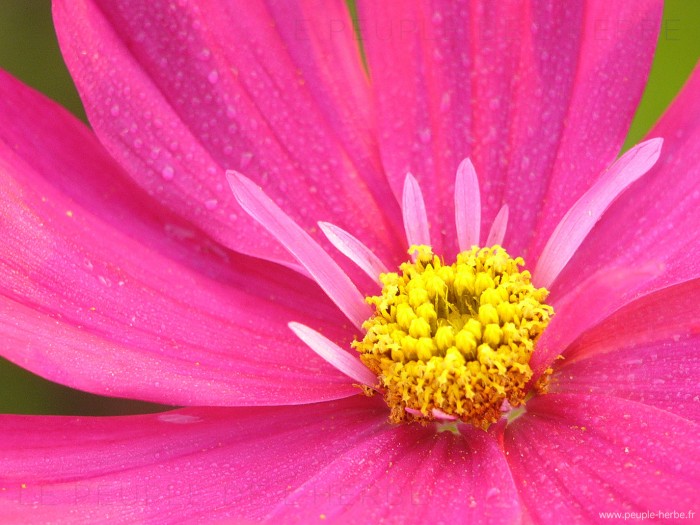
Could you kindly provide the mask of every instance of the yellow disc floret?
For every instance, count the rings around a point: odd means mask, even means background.
[[[537,337],[541,334],[553,314],[552,308],[544,303],[548,290],[532,286],[530,272],[522,270],[523,258],[511,258],[502,247],[474,248],[459,254],[454,264],[446,265],[426,246],[412,246],[409,253],[415,254],[415,261],[402,264],[399,272],[382,274],[383,294],[366,299],[375,309],[374,315],[364,323],[365,337],[353,343],[365,365],[377,374],[387,402],[391,409],[391,420],[396,423],[415,419],[432,420],[437,411],[484,429],[499,419],[505,402],[514,407],[525,399],[525,388],[532,375],[529,363]]]

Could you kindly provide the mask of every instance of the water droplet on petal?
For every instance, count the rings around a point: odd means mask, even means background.
[[[114,117],[118,116],[120,112],[120,108],[119,106],[115,104],[110,109],[110,114]]]
[[[209,73],[209,74],[207,78],[210,83],[213,84],[217,83],[218,79],[219,79],[219,75],[218,71],[214,70]]]
[[[245,169],[250,163],[253,157],[253,153],[249,152],[246,152],[241,155],[240,164],[240,169]]]
[[[487,492],[486,496],[487,500],[500,495],[501,491],[498,487],[491,487]]]
[[[432,134],[430,129],[429,128],[425,128],[425,129],[419,131],[419,139],[420,139],[422,143],[426,144],[430,142],[432,137]]]
[[[442,112],[446,112],[450,107],[451,103],[451,97],[449,92],[444,92],[442,96],[440,105],[440,109]]]
[[[166,413],[158,416],[157,417],[160,421],[168,423],[182,424],[195,423],[201,421],[200,417],[184,414],[170,413]]]
[[[218,204],[218,201],[215,199],[210,199],[204,202],[205,206],[208,210],[212,210],[216,208]]]
[[[163,179],[166,180],[172,180],[174,177],[174,170],[172,166],[167,165],[162,169],[161,174]]]

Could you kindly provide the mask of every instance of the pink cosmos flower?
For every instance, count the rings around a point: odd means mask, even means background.
[[[69,0],[55,2],[54,15],[63,53],[81,92],[93,130],[4,73],[0,77],[0,205],[3,356],[49,379],[86,391],[187,407],[159,414],[108,418],[2,416],[0,423],[0,514],[5,522],[218,522],[273,521],[541,523],[594,522],[605,513],[696,512],[700,467],[698,363],[700,73],[696,72],[660,122],[646,141],[614,162],[645,84],[661,14],[660,1],[590,2],[358,2],[366,70],[344,2],[160,2]],[[524,332],[509,341],[529,345],[522,398],[495,395],[498,358],[484,358],[495,329],[483,320],[483,344],[472,358],[482,366],[470,404],[492,395],[498,409],[468,425],[459,407],[449,412],[434,396],[419,404],[393,397],[391,372],[377,376],[357,358],[373,310],[362,299],[380,294],[379,272],[420,273],[421,251],[412,267],[408,247],[427,244],[446,266],[470,246],[501,244],[531,270],[533,285],[548,288],[554,316],[540,337]],[[391,424],[384,396],[401,419],[421,422]],[[506,341],[507,324],[496,317],[497,340]],[[419,322],[396,340],[420,333]],[[386,309],[386,322],[399,321]]]

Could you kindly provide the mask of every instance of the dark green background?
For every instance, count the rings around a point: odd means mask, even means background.
[[[60,55],[53,31],[49,0],[0,0],[0,66],[70,109],[74,113],[84,119],[84,112]],[[666,4],[658,48],[647,88],[626,143],[626,148],[638,142],[674,97],[690,73],[700,54],[700,0],[669,0]],[[89,414],[103,415],[150,411],[160,407],[143,403],[104,398],[75,391],[46,381],[15,366],[0,358],[0,413]]]

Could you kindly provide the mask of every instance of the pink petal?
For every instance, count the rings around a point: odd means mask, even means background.
[[[348,351],[344,350],[324,336],[316,331],[304,325],[292,322],[288,326],[300,339],[322,358],[341,372],[356,381],[362,385],[373,386],[378,383],[377,377],[361,362],[358,355],[353,356]]]
[[[641,404],[605,396],[550,394],[534,398],[528,404],[528,413],[507,427],[504,444],[507,457],[522,499],[535,523],[566,523],[603,522],[601,512],[686,511],[695,507],[700,476],[700,459],[697,453],[700,442],[698,425],[667,412]]]
[[[293,523],[314,523],[323,513],[327,519],[348,523],[378,523],[390,518],[398,523],[414,523],[457,522],[494,524],[517,522],[521,516],[520,503],[500,447],[493,437],[481,431],[466,428],[464,436],[455,436],[447,431],[436,435],[433,427],[423,428],[416,426],[398,426],[381,434],[367,435],[362,445],[338,457],[334,462],[317,470],[315,475],[297,489],[269,515],[270,519],[286,520],[294,512]]]
[[[508,225],[509,209],[507,205],[504,205],[496,216],[489,232],[485,246],[502,245],[504,240]]]
[[[695,280],[667,288],[633,302],[611,316],[571,345],[552,380],[550,391],[615,396],[647,404],[700,423],[700,401],[698,397],[698,371],[700,367],[700,321],[695,313],[700,292],[700,280]]]
[[[469,159],[465,159],[459,165],[455,182],[455,209],[456,229],[459,251],[468,251],[473,245],[480,246],[481,203],[478,179],[473,165]]]
[[[352,523],[373,523],[388,516],[401,523],[451,522],[512,523],[520,518],[519,500],[500,447],[492,435],[472,430],[463,438],[447,432],[436,435],[432,428],[390,426],[386,421],[387,410],[381,404],[360,396],[339,402],[299,407],[248,409],[186,409],[160,414],[115,418],[2,417],[0,440],[0,513],[16,522],[60,520],[68,516],[77,521],[94,522],[108,516],[110,523],[132,523],[136,521],[220,522],[275,521],[287,523],[312,523],[322,519]]]
[[[407,242],[408,246],[417,245],[431,246],[429,227],[429,222],[421,189],[416,180],[409,172],[405,179],[402,202],[403,219]]]
[[[373,280],[377,281],[380,274],[388,271],[386,265],[368,248],[359,240],[344,230],[330,223],[320,222],[319,226],[328,239],[340,252],[351,260]]]
[[[433,228],[433,247],[448,257],[455,251],[454,210],[445,196],[453,195],[454,174],[462,158],[470,157],[480,178],[482,195],[482,229],[490,225],[503,204],[510,205],[511,223],[519,226],[510,231],[506,243],[514,253],[523,254],[532,233],[549,236],[563,215],[618,153],[646,82],[662,12],[662,4],[659,0],[578,3],[574,4],[512,1],[455,3],[447,0],[394,2],[358,1],[360,25],[377,106],[380,154],[395,195],[401,195],[404,174],[411,171],[420,182]],[[547,194],[544,217],[554,223],[538,229],[538,206]]]
[[[74,521],[89,523],[101,520],[107,511],[110,523],[224,521],[236,523],[261,519],[317,472],[321,465],[332,464],[340,454],[348,454],[370,436],[388,430],[385,411],[361,397],[341,404],[331,403],[303,407],[250,409],[196,408],[143,416],[108,418],[2,417],[3,432],[0,436],[0,514],[14,522],[55,522],[71,516]],[[292,517],[293,507],[286,507]]]
[[[314,228],[318,220],[328,220],[353,231],[377,253],[388,259],[403,255],[395,234],[401,216],[382,173],[372,134],[373,107],[348,11],[340,1],[320,4],[312,0],[277,3],[239,1],[231,3],[211,1],[189,3],[84,0],[55,2],[54,17],[63,53],[83,99],[92,127],[105,146],[137,183],[162,204],[230,248],[265,259],[289,263],[292,259],[270,236],[241,211],[226,186],[225,169],[235,169],[254,179],[306,229]]]
[[[618,268],[600,272],[583,280],[576,288],[569,290],[563,298],[553,294],[547,301],[554,306],[555,315],[538,341],[530,363],[533,370],[533,379],[535,379],[561,355],[567,357],[570,350],[569,346],[579,336],[605,319],[618,309],[633,300],[639,289],[659,275],[664,269],[650,266],[637,268]]]
[[[294,338],[285,325],[293,319],[318,328],[335,340],[349,342],[354,334],[321,291],[287,269],[230,253],[164,211],[128,183],[85,126],[52,103],[0,73],[0,184],[0,230],[3,240],[0,250],[0,351],[4,357],[42,376],[74,387],[106,395],[136,398],[174,404],[240,405],[311,402],[354,394],[345,377]]]
[[[654,281],[647,283],[642,291],[648,292],[700,276],[700,263],[696,248],[700,243],[700,117],[700,68],[696,68],[690,80],[664,116],[649,134],[665,138],[661,157],[650,173],[628,190],[610,209],[585,241],[558,280],[557,287],[570,288],[581,276],[611,267],[636,267],[651,264],[662,265],[665,269]]]
[[[663,0],[626,0],[622,2],[595,1],[585,3],[584,23],[580,37],[583,43],[577,58],[575,81],[572,86],[568,110],[559,116],[563,127],[556,154],[551,165],[546,191],[530,201],[543,203],[531,228],[532,239],[525,252],[526,260],[535,260],[561,218],[619,154],[646,84],[662,20]],[[662,134],[651,134],[649,138],[666,137]],[[550,43],[555,47],[559,39],[555,37]],[[547,120],[551,113],[545,109]]]
[[[262,189],[249,179],[235,172],[228,172],[227,177],[232,190],[241,207],[257,221],[290,252],[345,315],[359,329],[364,321],[370,316],[370,310],[362,295],[347,275],[328,254],[324,249],[320,246],[264,193]]]
[[[549,288],[591,230],[615,199],[633,183],[643,175],[655,164],[659,157],[663,139],[652,139],[638,145],[626,153],[607,170],[601,177],[569,210],[558,224],[541,253],[533,274],[533,281],[536,286]]]

